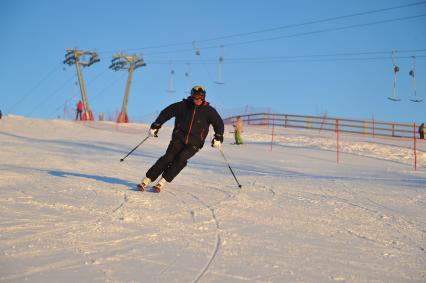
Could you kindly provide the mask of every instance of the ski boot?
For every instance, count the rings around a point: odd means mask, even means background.
[[[163,178],[161,178],[158,183],[154,186],[153,191],[153,192],[158,193],[160,193],[161,189],[163,189],[167,183],[167,181]]]
[[[151,183],[151,179],[146,177],[145,177],[143,181],[141,182],[143,183],[138,184],[137,187],[140,191],[144,191],[147,186]]]

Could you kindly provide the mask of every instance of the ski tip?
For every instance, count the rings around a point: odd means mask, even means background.
[[[153,186],[152,192],[156,193],[160,193],[161,192],[161,188],[160,188],[156,186],[154,188]]]
[[[142,184],[138,184],[137,187],[138,190],[143,192],[145,189],[143,185]]]

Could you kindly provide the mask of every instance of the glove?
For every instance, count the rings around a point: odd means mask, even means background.
[[[158,134],[158,129],[152,129],[152,127],[149,131],[149,135],[152,137],[158,137],[157,132]]]
[[[215,134],[213,139],[212,140],[212,144],[211,142],[212,147],[217,148],[215,149],[220,149],[221,147],[221,145],[223,141],[223,136],[219,134]]]
[[[212,142],[212,147],[217,148],[215,149],[220,149],[221,147],[221,142],[217,140],[213,139]]]
[[[162,126],[158,123],[153,122],[151,126],[149,131],[149,135],[152,137],[158,137],[158,132],[161,127]]]

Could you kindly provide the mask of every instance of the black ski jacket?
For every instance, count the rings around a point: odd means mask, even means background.
[[[222,119],[216,110],[205,101],[199,106],[195,105],[191,97],[188,98],[176,103],[170,105],[163,110],[161,112],[153,124],[153,125],[157,125],[158,128],[168,120],[173,117],[175,117],[175,123],[172,136],[173,140],[177,139],[186,144],[202,148],[209,131],[209,126],[212,125],[216,136],[219,136],[223,142],[224,124]]]

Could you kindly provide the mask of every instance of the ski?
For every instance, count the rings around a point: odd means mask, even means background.
[[[161,192],[161,188],[157,186],[149,187],[145,186],[142,184],[138,184],[137,187],[138,190],[142,192],[146,191],[148,192],[159,193]]]
[[[143,192],[145,190],[145,186],[142,182],[142,184],[138,184],[137,187],[138,190]]]

